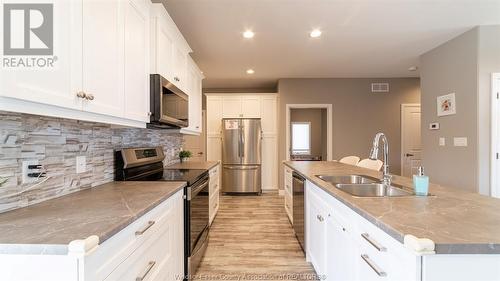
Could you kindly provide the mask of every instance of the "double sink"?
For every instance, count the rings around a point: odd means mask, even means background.
[[[369,176],[353,175],[332,176],[328,175],[317,175],[318,178],[322,180],[330,183],[336,187],[336,188],[356,197],[392,197],[415,196],[415,193],[405,190],[401,186],[393,184],[389,185],[382,184],[378,179]]]

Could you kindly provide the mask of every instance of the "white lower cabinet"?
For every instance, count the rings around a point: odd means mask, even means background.
[[[345,281],[350,280],[392,280],[396,281],[411,280],[421,280],[421,257],[415,255],[396,240],[353,211],[309,181],[306,181],[306,248],[307,258],[312,264],[317,274],[325,276],[325,280]]]
[[[73,241],[66,246],[59,245],[67,249],[51,249],[54,245],[30,245],[34,249],[45,249],[42,254],[28,252],[24,254],[0,254],[0,262],[2,270],[0,272],[0,280],[19,281],[35,280],[40,281],[129,281],[141,280],[148,281],[181,280],[184,273],[184,203],[182,188],[169,198],[100,244],[97,236],[92,236],[86,239]]]
[[[209,170],[209,225],[211,225],[217,214],[219,207],[220,195],[219,197],[220,191],[220,166],[219,164]]]

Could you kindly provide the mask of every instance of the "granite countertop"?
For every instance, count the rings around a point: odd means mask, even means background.
[[[217,161],[196,162],[193,161],[188,161],[181,163],[177,163],[166,167],[166,169],[204,169],[209,170],[219,164],[219,162]]]
[[[430,183],[429,192],[435,196],[424,197],[376,198],[357,198],[336,188],[331,184],[319,179],[315,175],[343,175],[354,174],[365,175],[380,178],[382,173],[336,162],[297,162],[289,161],[285,164],[324,190],[387,233],[402,243],[405,235],[410,234],[420,238],[427,238],[434,241],[436,254],[500,254],[500,199],[497,199]],[[394,175],[393,182],[411,189],[412,179]]]
[[[76,239],[84,239],[93,235],[98,235],[100,244],[158,205],[184,187],[186,182],[112,182],[100,186],[76,192],[30,206],[0,214],[0,244],[32,244],[65,245]]]

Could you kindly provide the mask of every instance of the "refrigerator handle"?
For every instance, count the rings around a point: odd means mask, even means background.
[[[243,128],[242,126],[241,133],[241,157],[245,157],[245,137]]]
[[[239,126],[238,133],[238,155],[241,159],[242,155],[242,152],[241,154],[242,148],[242,133],[241,126]]]

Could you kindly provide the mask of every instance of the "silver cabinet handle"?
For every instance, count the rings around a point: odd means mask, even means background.
[[[141,230],[136,231],[135,234],[137,236],[144,234],[145,232],[155,224],[155,221],[149,221],[147,225],[148,226],[146,226]]]
[[[77,92],[76,96],[79,98],[86,98],[86,96],[85,92],[81,91]]]
[[[324,220],[324,219],[321,215],[317,215],[317,217],[318,221],[323,222]]]
[[[150,261],[143,274],[135,279],[137,280],[135,281],[143,281],[147,276],[155,265],[156,263],[156,261]]]
[[[382,277],[386,277],[387,275],[387,273],[379,268],[369,257],[368,255],[364,254],[362,254],[361,257],[375,272],[378,276]]]
[[[87,94],[85,98],[88,100],[94,100],[94,96],[92,94],[88,94],[88,96]]]
[[[362,233],[361,236],[362,237],[374,247],[379,251],[383,252],[387,251],[387,248],[381,245],[370,237],[368,233]]]

